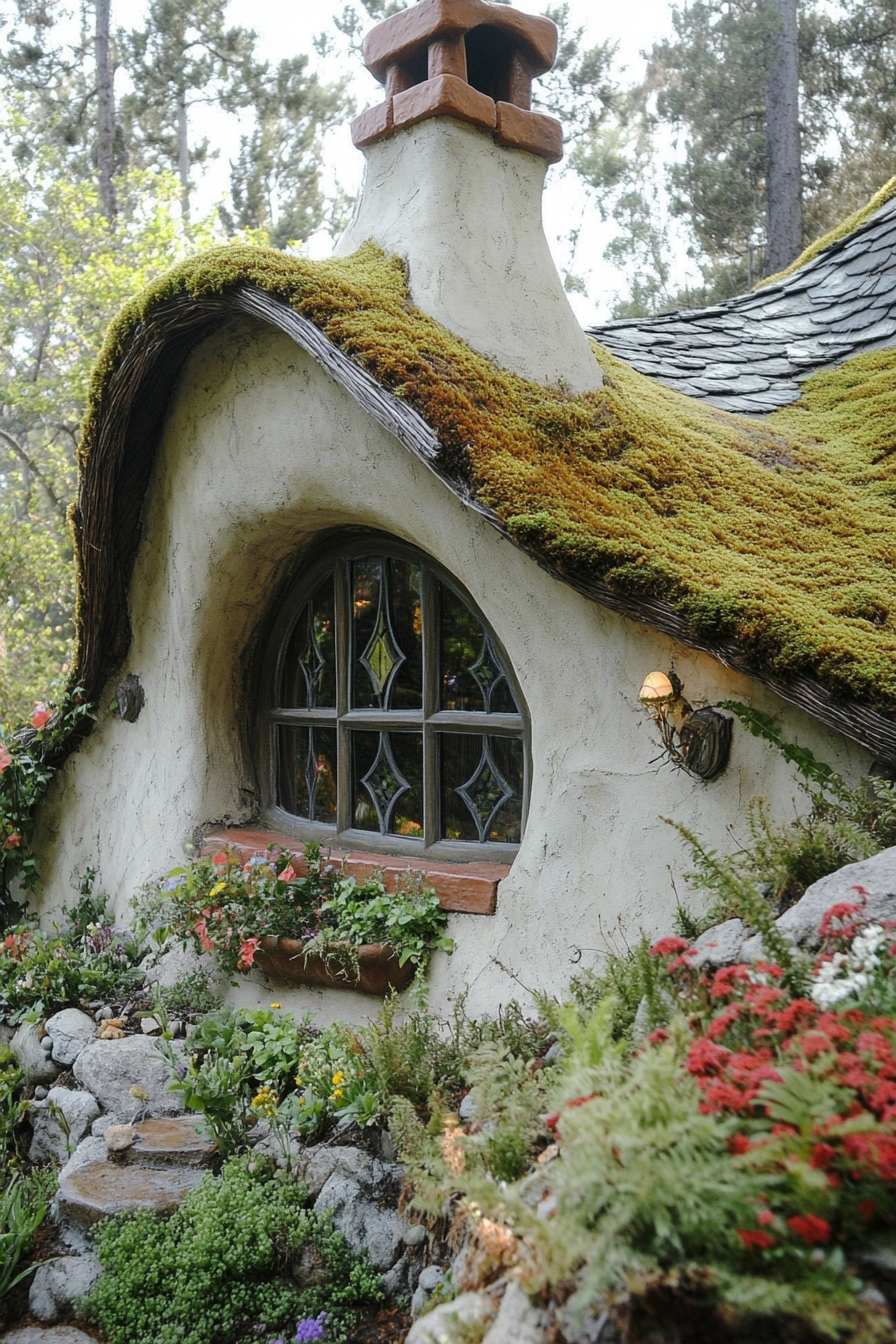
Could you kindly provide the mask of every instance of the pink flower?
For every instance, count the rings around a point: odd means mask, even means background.
[[[32,726],[37,730],[41,730],[45,726],[52,716],[52,712],[46,704],[35,701],[35,709],[30,719]]]
[[[278,881],[280,881],[288,883],[296,880],[298,875],[295,869],[289,863],[278,875]]]
[[[4,745],[0,744],[0,775],[13,763],[13,758],[8,749]]]
[[[21,842],[21,837],[18,833],[14,832],[6,838],[6,849],[9,850],[20,847]]]
[[[250,937],[241,943],[239,959],[237,963],[237,968],[248,970],[254,963],[256,950],[261,940],[259,937]]]
[[[204,952],[209,952],[214,950],[214,944],[208,936],[207,930],[206,919],[201,917],[194,926],[194,930],[199,939],[201,947]]]

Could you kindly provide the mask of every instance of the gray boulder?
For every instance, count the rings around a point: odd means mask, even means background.
[[[545,1324],[541,1313],[532,1306],[527,1295],[517,1283],[511,1280],[508,1284],[496,1318],[483,1339],[482,1344],[545,1344],[546,1337]]]
[[[736,964],[740,960],[741,949],[747,937],[747,930],[742,920],[735,918],[708,929],[696,939],[692,945],[695,955],[688,959],[690,964],[696,967],[706,966],[715,967],[722,967]]]
[[[358,1252],[366,1250],[374,1269],[384,1273],[393,1266],[403,1251],[403,1239],[409,1227],[402,1217],[391,1208],[379,1208],[376,1174],[372,1183],[361,1184],[350,1176],[334,1171],[324,1185],[314,1204],[316,1213],[332,1210],[334,1226],[343,1233],[352,1249]],[[375,1162],[374,1167],[383,1165]]]
[[[67,1162],[70,1155],[88,1133],[101,1111],[93,1095],[86,1091],[76,1091],[54,1086],[45,1100],[33,1102],[31,1106],[33,1136],[28,1156],[30,1161],[36,1163],[50,1161],[61,1164]]]
[[[95,1340],[80,1330],[70,1325],[56,1325],[48,1328],[36,1327],[26,1327],[12,1331],[0,1337],[0,1344],[95,1344]]]
[[[61,1066],[53,1062],[48,1050],[44,1048],[36,1026],[31,1023],[22,1023],[16,1031],[10,1043],[10,1049],[28,1084],[45,1084],[54,1082],[61,1071]]]
[[[86,1296],[94,1287],[102,1271],[99,1261],[93,1256],[63,1256],[39,1266],[34,1276],[29,1294],[30,1311],[41,1321],[55,1322],[73,1306],[79,1298]]]
[[[301,1170],[302,1179],[307,1186],[311,1198],[316,1199],[335,1172],[354,1181],[361,1187],[369,1191],[373,1189],[375,1182],[375,1160],[361,1149],[349,1146],[338,1147],[322,1144],[313,1146],[305,1150],[305,1160]]]
[[[46,1030],[52,1041],[52,1058],[58,1064],[66,1068],[70,1068],[86,1045],[94,1039],[96,1032],[96,1024],[93,1018],[75,1008],[67,1008],[51,1016],[45,1024]]]
[[[862,888],[866,894],[865,915],[875,922],[896,919],[896,847],[891,847],[868,859],[848,865],[812,884],[800,900],[776,920],[776,926],[796,945],[810,951],[817,950],[821,942],[818,931],[823,916],[831,906],[841,903],[855,903],[863,899],[857,888]]]
[[[81,1086],[94,1095],[103,1110],[131,1118],[139,1114],[147,1117],[182,1113],[184,1106],[181,1094],[169,1092],[170,1071],[168,1063],[153,1040],[141,1035],[115,1040],[94,1040],[79,1054],[74,1067],[74,1074]],[[184,1048],[176,1042],[173,1047],[179,1054]]]
[[[465,1344],[477,1326],[481,1327],[490,1323],[496,1314],[496,1304],[487,1293],[463,1293],[451,1301],[438,1306],[414,1322],[405,1340],[405,1344]]]

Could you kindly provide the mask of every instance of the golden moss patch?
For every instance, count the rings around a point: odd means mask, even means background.
[[[276,295],[314,322],[328,338],[423,415],[439,437],[445,467],[494,509],[511,537],[562,575],[605,580],[623,592],[656,595],[673,604],[703,639],[739,642],[757,667],[782,675],[813,674],[835,692],[896,709],[896,499],[888,424],[896,426],[896,352],[869,355],[808,381],[801,401],[758,425],[663,388],[596,348],[605,376],[605,388],[579,397],[544,388],[499,370],[409,303],[401,264],[368,245],[349,259],[312,263],[254,247],[219,248],[179,267],[125,309],[108,338],[97,369],[81,451],[86,472],[106,384],[140,322],[156,305],[178,294],[207,295],[249,281]]]

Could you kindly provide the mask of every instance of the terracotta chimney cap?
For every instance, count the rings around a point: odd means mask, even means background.
[[[385,83],[389,65],[405,63],[431,42],[443,39],[459,39],[476,28],[486,26],[502,30],[526,58],[533,78],[551,70],[556,58],[558,43],[557,28],[550,19],[522,13],[505,4],[491,3],[487,0],[420,0],[417,4],[388,18],[373,28],[364,41],[363,54],[365,65],[380,83]]]
[[[420,0],[417,4],[382,21],[365,37],[364,64],[385,87],[385,102],[360,114],[352,124],[353,142],[362,149],[432,117],[450,117],[489,133],[501,147],[527,151],[554,163],[563,157],[562,127],[556,119],[531,111],[532,80],[552,68],[558,45],[557,29],[552,20],[515,11],[509,5],[482,0]]]

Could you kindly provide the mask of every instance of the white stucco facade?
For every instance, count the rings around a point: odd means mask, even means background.
[[[542,224],[542,197],[548,162],[532,153],[500,147],[482,131],[451,118],[437,117],[419,123],[367,148],[364,183],[349,227],[337,246],[337,255],[348,255],[369,239],[406,260],[411,298],[424,311],[498,365],[544,385],[564,384],[577,394],[601,387],[602,377],[587,340],[571,308],[549,249]]]
[[[72,874],[92,865],[123,919],[136,892],[182,859],[184,845],[199,828],[251,821],[257,802],[256,782],[244,748],[251,711],[242,682],[247,655],[279,574],[303,544],[326,528],[374,527],[421,548],[466,587],[496,632],[513,666],[531,717],[532,782],[527,829],[493,916],[453,915],[449,925],[458,947],[451,960],[439,954],[431,971],[434,1004],[468,987],[470,1011],[492,1009],[530,987],[561,994],[575,968],[593,963],[617,932],[668,931],[677,899],[687,900],[688,856],[665,816],[695,829],[710,847],[730,850],[750,797],[765,795],[779,820],[800,806],[791,770],[773,751],[735,726],[731,765],[709,785],[657,763],[656,730],[637,703],[644,674],[674,665],[692,702],[737,698],[779,715],[785,732],[852,777],[867,770],[871,758],[718,663],[592,603],[544,572],[459,500],[285,335],[241,319],[208,340],[189,360],[172,401],[147,497],[143,535],[129,597],[134,641],[124,672],[137,672],[146,691],[146,706],[135,724],[126,723],[104,708],[94,732],[62,770],[39,817],[40,908],[45,921],[72,898]],[[313,1010],[319,1020],[367,1015],[376,1003],[346,991],[271,991],[257,978],[240,987],[239,997]]]

